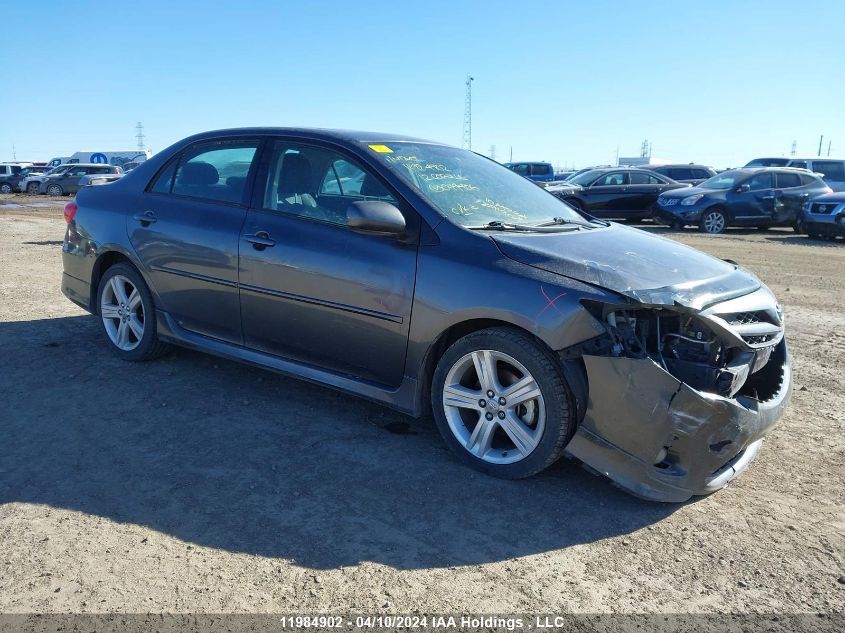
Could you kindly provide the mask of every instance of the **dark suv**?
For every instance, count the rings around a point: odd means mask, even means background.
[[[174,343],[274,370],[375,400],[417,417],[431,412],[444,439],[461,461],[495,477],[516,478],[535,474],[568,453],[642,497],[675,502],[720,488],[752,462],[768,429],[782,416],[791,392],[791,373],[780,308],[772,294],[750,271],[650,233],[588,217],[498,163],[469,151],[397,135],[277,128],[214,131],[179,141],[110,185],[83,188],[65,210],[62,289],[66,296],[97,316],[105,341],[118,357],[131,361],[151,359]],[[279,424],[296,422],[297,411],[279,412]],[[354,434],[355,419],[332,421]]]
[[[685,183],[696,185],[716,175],[716,171],[710,167],[702,165],[690,164],[681,164],[673,165],[649,166],[645,168],[653,172],[667,177],[677,182]]]
[[[117,166],[91,163],[91,164],[79,163],[60,173],[56,173],[45,176],[40,185],[40,193],[55,196],[76,193],[81,187],[80,181],[85,175],[110,174],[118,175],[122,174],[121,168]]]
[[[743,168],[723,172],[695,187],[683,191],[669,192],[659,197],[655,206],[655,219],[677,228],[692,224],[700,227],[701,231],[713,234],[722,233],[728,226],[751,226],[763,229],[773,226],[792,226],[797,231],[801,231],[801,220],[803,209],[808,200],[822,194],[831,192],[830,187],[818,176],[802,169],[767,168]]]

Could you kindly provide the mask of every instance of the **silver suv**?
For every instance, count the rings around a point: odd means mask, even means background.
[[[81,188],[80,181],[84,176],[99,174],[109,174],[118,175],[122,173],[121,167],[111,165],[75,163],[69,166],[70,168],[61,172],[46,174],[39,186],[39,193],[57,196],[75,193]]]

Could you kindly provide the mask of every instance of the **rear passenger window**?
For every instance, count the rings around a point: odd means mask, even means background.
[[[845,162],[841,161],[825,161],[813,160],[813,171],[823,174],[825,179],[829,181],[841,182],[845,181]]]
[[[653,184],[660,184],[661,182],[658,178],[652,175],[641,172],[632,172],[629,174],[630,178],[630,184],[634,185]]]
[[[684,180],[693,179],[694,177],[691,170],[686,168],[673,168],[669,170],[669,177],[675,180]]]
[[[539,164],[531,165],[531,175],[536,175],[543,176],[551,174],[551,168],[549,165]]]
[[[710,173],[704,170],[698,169],[693,169],[692,172],[695,179],[707,179],[711,177]]]
[[[807,167],[807,162],[805,161],[791,161],[789,166],[791,167],[798,168],[802,168],[806,169]]]
[[[164,170],[159,173],[149,187],[148,191],[156,193],[170,194],[172,183],[178,161],[178,159],[174,159],[166,166]]]
[[[234,203],[242,202],[248,173],[257,149],[257,142],[222,141],[211,143],[204,143],[188,149],[182,155],[175,173],[172,189],[173,194],[209,200]]]
[[[798,174],[788,173],[777,173],[777,188],[786,188],[797,187],[801,186],[801,180]]]

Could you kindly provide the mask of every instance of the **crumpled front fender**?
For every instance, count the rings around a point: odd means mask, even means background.
[[[679,502],[698,494],[706,494],[724,486],[750,463],[760,446],[760,440],[782,416],[791,395],[792,385],[790,361],[785,341],[780,341],[769,361],[779,373],[780,382],[773,396],[762,402],[747,396],[728,398],[696,390],[677,379],[649,358],[638,358],[583,355],[589,386],[589,400],[584,418],[567,447],[567,452],[608,477],[621,487],[638,496],[658,501]]]

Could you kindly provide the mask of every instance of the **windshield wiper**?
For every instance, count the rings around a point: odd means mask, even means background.
[[[585,222],[559,217],[555,217],[550,222],[538,225],[542,227],[559,226],[571,225],[578,226],[588,229],[592,229],[597,228],[595,223]]]
[[[493,221],[483,225],[465,227],[471,230],[488,230],[511,231],[542,232],[558,232],[578,229],[574,228],[569,228],[561,226],[556,223],[548,225],[528,225],[509,223],[498,221]]]

